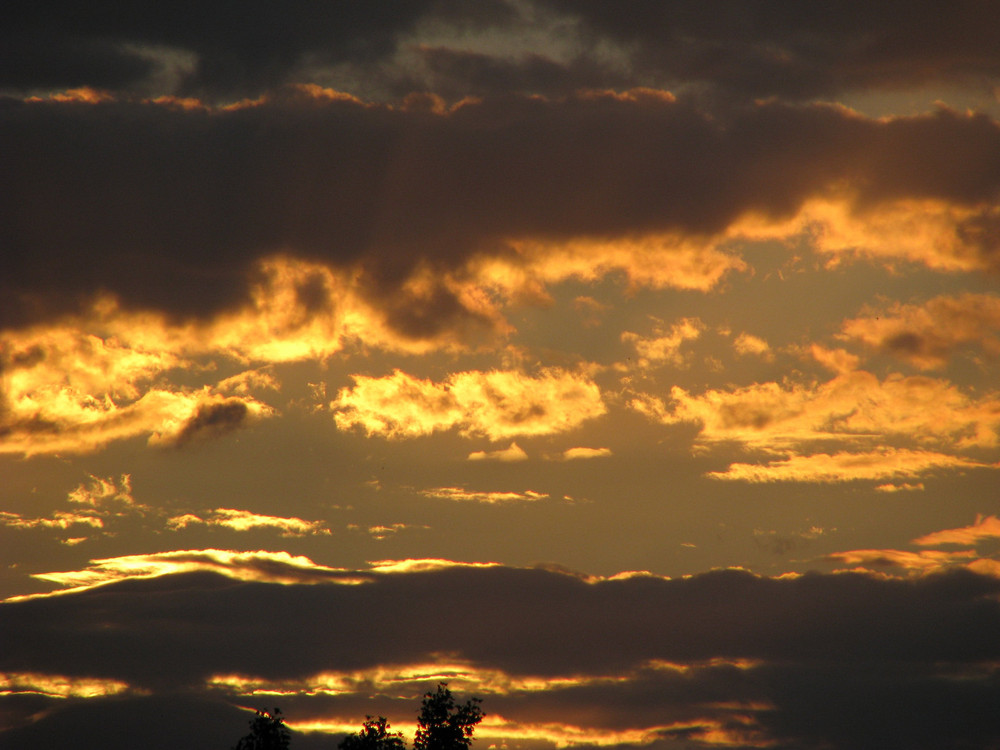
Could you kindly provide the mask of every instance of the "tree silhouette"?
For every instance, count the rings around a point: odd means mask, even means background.
[[[485,715],[480,708],[481,699],[474,697],[462,705],[457,705],[446,683],[441,682],[434,693],[425,693],[418,719],[418,727],[414,741],[414,750],[467,750],[472,742],[475,728],[482,720]]]
[[[388,733],[389,723],[385,717],[380,716],[376,719],[371,716],[367,716],[362,728],[358,733],[349,735],[342,740],[338,746],[339,750],[405,750],[406,745],[402,733]]]
[[[231,750],[288,750],[291,738],[290,732],[284,724],[280,709],[276,708],[270,713],[264,710],[257,710],[254,718],[250,723],[251,732],[239,741]]]

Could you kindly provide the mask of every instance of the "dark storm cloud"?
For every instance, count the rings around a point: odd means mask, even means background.
[[[372,298],[393,301],[393,320],[410,320],[413,337],[429,334],[436,316],[453,317],[464,310],[452,291],[443,287],[413,303],[416,315],[406,316],[407,297],[400,286],[422,261],[434,269],[458,269],[474,253],[507,253],[510,237],[550,240],[671,232],[696,236],[721,232],[748,210],[778,219],[792,216],[806,200],[846,189],[859,216],[891,200],[932,199],[962,205],[986,222],[1000,190],[1000,127],[987,117],[942,110],[923,116],[877,122],[834,107],[761,104],[710,114],[688,102],[641,91],[627,97],[592,94],[558,100],[498,96],[440,113],[421,100],[401,109],[289,90],[258,105],[219,111],[140,102],[0,102],[0,138],[7,145],[0,186],[7,197],[0,211],[5,250],[0,265],[0,324],[10,326],[80,307],[97,289],[115,293],[125,305],[184,315],[207,315],[245,300],[257,259],[279,251],[334,265],[362,264]],[[997,261],[995,236],[979,231],[963,251],[985,263]]]
[[[664,85],[691,84],[742,98],[774,96],[799,99],[873,88],[895,88],[956,82],[981,86],[1000,75],[1000,55],[994,34],[1000,16],[994,3],[965,0],[944,7],[933,1],[905,2],[898,0],[858,3],[847,0],[807,4],[792,0],[725,0],[708,4],[692,0],[665,3],[654,0],[631,0],[609,3],[598,0],[542,0],[538,3],[580,20],[582,34],[594,40],[613,39],[630,52],[634,75],[651,77]]]
[[[196,690],[210,675],[239,673],[277,680],[390,664],[423,663],[442,653],[475,666],[524,675],[628,677],[622,682],[580,682],[544,692],[488,696],[492,712],[524,722],[556,721],[612,729],[664,725],[709,717],[730,722],[734,705],[744,705],[764,733],[786,747],[876,748],[893,745],[907,748],[988,747],[1000,737],[1000,719],[988,707],[1000,697],[1000,684],[993,666],[1000,657],[1000,581],[963,571],[908,580],[892,580],[853,574],[807,576],[786,580],[763,579],[738,571],[715,572],[680,580],[637,578],[589,583],[575,576],[542,569],[458,568],[408,574],[369,574],[371,582],[354,586],[238,583],[204,572],[113,584],[81,593],[2,604],[2,671],[112,678],[155,691]],[[360,695],[287,697],[285,707],[301,715],[360,715],[373,707]],[[657,661],[693,665],[683,670],[655,666]]]
[[[302,0],[277,4],[256,0],[249,2],[159,3],[140,0],[123,6],[109,2],[80,3],[58,1],[49,3],[15,2],[7,5],[0,41],[0,89],[19,91],[86,86],[106,89],[230,98],[251,95],[307,75],[303,70],[342,62],[373,63],[395,52],[400,36],[410,30],[420,19],[440,19],[451,24],[482,27],[511,17],[511,12],[502,1],[469,4],[437,0],[401,0],[390,5],[357,0],[318,3]],[[154,91],[151,77],[170,65],[180,66],[176,85]]]
[[[195,413],[182,427],[174,439],[173,444],[180,447],[194,440],[207,439],[213,439],[240,428],[246,423],[249,413],[247,405],[239,399],[233,398],[219,402],[202,404]]]
[[[635,84],[631,76],[603,65],[583,54],[568,61],[561,61],[539,53],[532,53],[519,57],[502,57],[464,49],[439,47],[421,47],[418,51],[419,57],[426,67],[426,75],[420,78],[404,75],[392,85],[401,97],[410,91],[426,88],[447,100],[457,100],[467,96],[484,96],[515,92],[558,96],[581,89],[626,89]]]
[[[3,604],[6,651],[0,657],[4,670],[56,672],[123,679],[137,685],[190,685],[214,673],[241,671],[272,678],[300,676],[326,669],[353,669],[385,663],[409,663],[436,653],[454,653],[482,665],[519,673],[556,675],[593,674],[636,667],[648,660],[697,661],[718,657],[823,662],[977,662],[998,658],[1000,646],[994,637],[1000,617],[999,581],[962,573],[902,581],[877,579],[860,575],[808,576],[795,580],[770,580],[735,571],[712,573],[681,581],[641,578],[590,584],[571,576],[540,570],[458,568],[434,572],[384,575],[367,584],[291,586],[234,582],[201,573],[119,583],[71,595]],[[131,658],[137,649],[146,655],[141,663]],[[294,636],[274,643],[275,632]]]

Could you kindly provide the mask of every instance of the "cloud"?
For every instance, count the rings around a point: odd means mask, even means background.
[[[574,447],[566,450],[562,453],[562,460],[568,460],[589,459],[593,458],[606,457],[612,455],[611,449],[607,448]]]
[[[772,96],[795,99],[842,94],[855,89],[891,89],[946,84],[978,85],[974,82],[995,77],[1000,61],[984,27],[992,20],[988,8],[977,2],[962,2],[943,20],[931,4],[915,6],[905,19],[879,5],[844,14],[839,6],[806,7],[790,2],[755,2],[727,4],[725,12],[708,15],[700,5],[687,2],[669,10],[656,4],[634,3],[625,15],[599,2],[568,2],[564,0],[545,0],[544,4],[578,19],[580,35],[596,44],[615,44],[628,53],[628,64],[633,73],[728,97],[749,100]]]
[[[978,516],[973,524],[969,526],[933,532],[913,540],[913,544],[928,546],[947,544],[975,545],[985,540],[1000,538],[1000,520],[995,516]]]
[[[0,452],[29,455],[60,452],[83,453],[100,449],[110,442],[146,436],[151,444],[181,445],[196,437],[215,436],[273,414],[273,409],[248,395],[224,397],[207,385],[201,389],[185,389],[166,383],[166,376],[180,368],[199,369],[187,355],[198,351],[198,338],[188,326],[166,327],[148,316],[115,316],[116,308],[112,305],[101,308],[94,323],[99,330],[107,320],[116,320],[101,336],[89,333],[83,321],[68,321],[0,335],[3,346],[1,365],[4,375],[0,400]],[[232,381],[222,384],[229,391]]]
[[[88,526],[95,529],[102,529],[105,522],[103,518],[91,514],[83,513],[57,512],[50,518],[25,518],[20,514],[3,511],[0,515],[0,524],[10,528],[19,529],[50,528],[66,530],[76,526]]]
[[[679,351],[685,342],[698,339],[705,327],[699,318],[683,318],[666,330],[658,325],[654,328],[654,337],[648,339],[630,331],[624,331],[621,335],[622,341],[630,343],[634,346],[639,357],[639,366],[646,367],[666,361],[680,368],[687,363],[685,356]]]
[[[854,567],[860,566],[878,569],[894,567],[924,573],[941,570],[949,565],[960,564],[968,564],[975,556],[975,552],[971,550],[952,552],[933,550],[924,550],[917,552],[887,549],[879,550],[855,550],[832,553],[826,557],[830,560]]]
[[[382,378],[354,375],[355,386],[342,388],[331,405],[339,429],[362,428],[367,434],[393,438],[422,436],[455,428],[464,436],[483,436],[496,440],[519,436],[552,434],[572,430],[585,421],[603,415],[606,410],[597,385],[584,377],[554,367],[533,377],[516,371],[464,372],[454,373],[441,383],[418,379],[399,370]]]
[[[152,511],[149,507],[135,501],[132,495],[131,476],[123,473],[117,481],[114,477],[103,478],[91,475],[88,482],[82,483],[68,494],[66,500],[74,508],[69,511],[56,510],[50,517],[26,517],[21,514],[0,511],[0,525],[19,530],[36,529],[50,529],[79,534],[87,528],[92,529],[90,533],[113,535],[117,533],[117,526],[130,517],[144,517]],[[91,536],[73,536],[63,535],[60,540],[63,544],[74,545],[88,540]]]
[[[733,343],[734,348],[738,355],[743,356],[757,356],[769,361],[774,359],[774,355],[768,343],[763,339],[744,332],[737,336]]]
[[[511,462],[527,460],[528,456],[526,452],[518,446],[516,442],[512,442],[509,448],[492,451],[476,451],[469,454],[468,460],[494,460],[504,462]]]
[[[858,341],[876,350],[886,352],[923,370],[939,369],[945,367],[953,356],[964,349],[974,347],[991,356],[1000,355],[1000,297],[994,295],[965,293],[957,296],[938,296],[920,305],[895,303],[887,309],[843,322],[841,338]]]
[[[981,468],[998,469],[1000,465],[982,463],[966,458],[928,451],[885,448],[877,451],[865,452],[843,452],[832,454],[795,455],[763,464],[733,463],[724,471],[707,473],[710,478],[734,481],[765,482],[785,481],[832,482],[909,478],[923,475],[932,471]]]
[[[492,491],[488,492],[472,491],[457,487],[440,487],[420,491],[421,494],[427,497],[466,502],[472,502],[488,504],[500,504],[512,502],[536,501],[550,498],[548,494],[529,490],[521,492],[505,491]]]
[[[489,98],[433,109],[375,104],[315,87],[301,86],[228,107],[183,107],[168,101],[9,101],[0,114],[0,137],[14,146],[2,179],[12,195],[0,218],[10,249],[0,264],[0,328],[15,328],[86,308],[100,291],[128,310],[156,311],[177,319],[209,319],[254,304],[256,273],[274,257],[291,257],[324,269],[349,284],[396,338],[421,341],[471,328],[502,330],[492,294],[527,293],[541,284],[621,273],[634,285],[709,290],[729,271],[745,268],[733,245],[765,239],[807,238],[832,260],[865,256],[887,263],[910,260],[947,271],[995,267],[994,228],[1000,132],[991,118],[942,109],[926,115],[875,120],[834,105],[789,106],[770,101],[713,113],[661,91],[589,92],[551,99],[515,96]],[[310,319],[324,308],[307,302],[331,298],[327,282],[304,281],[297,307]],[[617,143],[613,158],[597,144]],[[208,239],[214,252],[199,252]]]
[[[2,603],[5,648],[0,655],[0,671],[20,676],[29,654],[35,679],[96,680],[165,698],[178,692],[243,705],[264,694],[280,702],[291,722],[340,732],[372,710],[391,717],[412,715],[413,702],[439,679],[454,680],[455,690],[482,691],[489,715],[500,718],[479,733],[496,741],[535,738],[572,746],[576,741],[630,743],[643,737],[666,749],[713,737],[757,745],[845,748],[887,746],[895,740],[915,749],[947,746],[958,739],[968,747],[989,748],[1000,735],[1000,726],[981,708],[995,701],[999,579],[957,568],[943,572],[901,577],[852,573],[772,579],[730,569],[674,580],[650,576],[592,579],[551,570],[411,561],[392,568],[336,572],[286,557],[205,551],[173,554],[175,561],[234,567],[231,577],[195,571],[125,581],[74,593]],[[113,698],[92,698],[85,716],[103,716]],[[339,577],[369,581],[361,586],[321,585]],[[283,586],[254,579],[264,569]],[[841,720],[851,705],[860,727]],[[52,717],[76,704],[52,706]],[[126,699],[119,710],[135,709]]]
[[[954,450],[997,446],[1000,423],[997,395],[988,393],[979,398],[967,394],[946,380],[917,376],[891,375],[882,381],[867,371],[849,371],[822,383],[766,382],[728,389],[711,389],[697,395],[677,386],[672,389],[670,404],[648,395],[633,399],[631,407],[667,424],[688,422],[700,425],[699,440],[709,443],[734,441],[756,449],[781,450],[820,440],[852,445],[891,439],[913,441],[920,445],[935,445]]]
[[[192,514],[185,514],[167,519],[167,527],[173,529],[183,529],[193,524],[224,527],[237,531],[247,531],[264,528],[278,529],[283,537],[299,537],[309,535],[330,535],[330,530],[323,525],[324,521],[308,521],[295,517],[282,517],[258,514],[243,510],[218,508],[211,511],[204,517]]]
[[[711,17],[697,4],[685,3],[669,14],[655,5],[633,4],[626,14],[616,14],[598,2],[570,3],[560,0],[460,4],[409,0],[388,20],[358,2],[344,12],[318,11],[306,3],[290,3],[281,9],[249,7],[236,25],[222,9],[206,8],[194,26],[176,11],[140,2],[127,14],[110,20],[89,9],[72,16],[73,6],[61,1],[46,15],[24,4],[3,31],[0,89],[28,92],[88,85],[122,91],[211,96],[226,102],[284,83],[344,80],[377,92],[435,91],[449,98],[507,92],[566,94],[582,87],[615,88],[651,82],[743,101],[776,97],[796,99],[835,95],[857,89],[958,85],[978,89],[996,77],[999,64],[988,30],[993,17],[982,4],[964,0],[943,20],[931,5],[916,6],[903,20],[879,7],[857,11],[846,18],[839,5],[804,8],[789,2],[736,4]]]
[[[387,19],[358,2],[345,12],[311,8],[307,4],[293,3],[280,10],[266,7],[246,8],[237,25],[223,7],[208,6],[199,14],[197,25],[181,12],[140,2],[127,13],[109,19],[88,11],[69,21],[72,4],[58,2],[47,15],[23,6],[2,34],[5,64],[0,88],[27,91],[85,85],[144,92],[166,86],[164,93],[214,95],[224,100],[258,93],[263,89],[344,63],[374,63],[394,54],[400,40],[419,20],[458,23],[476,28],[504,9],[501,3],[486,3],[474,12],[453,8],[451,14],[437,14],[434,2],[407,0]]]
[[[236,580],[252,580],[282,583],[308,583],[326,580],[351,584],[359,583],[361,579],[341,575],[342,570],[314,564],[308,557],[291,555],[286,552],[251,551],[243,552],[229,550],[207,549],[203,550],[181,550],[92,560],[90,566],[84,570],[35,574],[35,578],[56,583],[64,587],[63,593],[88,589],[121,580],[156,578],[164,575],[205,571],[221,574]],[[26,597],[15,597],[9,601],[24,599]]]

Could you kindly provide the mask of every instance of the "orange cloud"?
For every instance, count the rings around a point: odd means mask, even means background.
[[[794,455],[783,460],[771,461],[765,464],[732,463],[726,471],[707,473],[709,477],[716,479],[756,482],[796,481],[815,482],[828,482],[913,477],[938,469],[1000,468],[998,465],[985,464],[965,458],[926,451],[887,448],[876,451],[866,452],[846,452],[831,454]]]
[[[597,385],[588,379],[554,367],[534,377],[515,371],[469,371],[452,374],[442,383],[418,379],[399,370],[382,378],[354,375],[354,387],[341,389],[331,405],[339,429],[362,428],[367,434],[393,438],[422,436],[455,428],[464,436],[484,436],[494,440],[530,435],[543,435],[568,431],[588,420],[604,414],[606,410]]]
[[[921,369],[938,369],[944,367],[951,356],[963,346],[976,346],[992,356],[1000,355],[1000,296],[981,294],[964,294],[956,296],[938,296],[920,305],[895,303],[887,310],[845,321],[842,327],[841,338],[859,341],[872,348],[887,352]]]
[[[924,550],[917,552],[887,549],[866,549],[832,553],[826,557],[830,560],[852,566],[865,566],[878,568],[895,567],[922,573],[934,572],[958,564],[965,564],[971,559],[976,557],[975,552],[971,550],[965,550],[950,552],[935,550]]]
[[[612,239],[581,238],[559,242],[547,242],[530,238],[511,238],[510,244],[516,253],[516,258],[485,257],[469,260],[469,274],[485,287],[496,290],[508,298],[537,297],[548,285],[570,280],[593,282],[615,273],[623,273],[631,287],[672,288],[708,291],[716,287],[729,272],[746,270],[747,266],[741,258],[718,249],[713,241],[701,242],[679,235],[649,233],[641,236],[623,236]]]
[[[1000,520],[996,515],[984,516],[979,515],[973,524],[969,526],[933,532],[913,540],[912,543],[923,546],[929,546],[943,544],[975,545],[984,540],[995,539],[1000,539]]]

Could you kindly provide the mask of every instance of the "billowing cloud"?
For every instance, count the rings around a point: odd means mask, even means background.
[[[151,444],[183,444],[197,436],[218,435],[272,414],[272,408],[248,395],[225,396],[206,386],[200,389],[179,388],[165,381],[165,375],[181,367],[195,368],[180,342],[186,331],[182,328],[168,329],[142,316],[117,321],[115,328],[100,336],[87,332],[75,320],[51,326],[41,326],[3,336],[2,387],[0,394],[0,452],[26,455],[61,452],[90,452],[115,441],[145,436]],[[100,314],[113,319],[113,306]]]
[[[398,370],[382,378],[354,375],[355,386],[342,388],[331,405],[338,428],[361,427],[367,434],[388,437],[416,437],[456,428],[465,436],[485,436],[493,440],[529,435],[545,435],[572,430],[585,421],[603,415],[606,410],[598,386],[588,379],[564,370],[551,369],[534,376],[515,371],[471,371],[454,373],[441,383],[419,379]]]
[[[490,504],[500,504],[514,502],[535,501],[547,499],[550,495],[530,490],[521,492],[511,491],[472,491],[457,487],[439,487],[420,491],[423,496],[456,501]]]
[[[710,478],[725,480],[757,482],[791,481],[828,482],[910,478],[938,470],[947,470],[981,468],[1000,469],[1000,465],[986,464],[962,457],[926,451],[886,448],[877,451],[863,452],[843,452],[832,454],[793,455],[786,459],[770,461],[765,464],[733,463],[724,471],[707,473]]]
[[[966,348],[972,348],[994,357],[1000,354],[1000,296],[968,293],[964,295],[935,297],[920,305],[895,303],[886,310],[845,321],[842,327],[842,338],[859,341],[876,350],[887,352],[922,369],[938,369],[944,367],[952,356]]]
[[[874,120],[837,106],[791,106],[769,101],[713,114],[658,90],[470,100],[452,107],[378,105],[314,87],[300,87],[229,107],[185,107],[169,101],[10,101],[0,117],[0,138],[14,145],[3,178],[11,189],[0,222],[10,247],[0,268],[0,327],[9,328],[81,308],[103,290],[127,310],[153,310],[182,318],[207,318],[252,303],[259,264],[283,254],[343,274],[395,335],[418,341],[468,326],[496,329],[499,324],[490,291],[530,293],[540,284],[623,272],[634,285],[711,289],[729,271],[746,266],[731,250],[742,241],[805,238],[831,259],[865,256],[884,262],[913,261],[941,269],[970,270],[995,266],[994,234],[1000,130],[988,116],[941,109],[926,115]],[[308,281],[299,287],[299,308],[316,313],[326,282]],[[213,253],[200,252],[204,238],[212,238]],[[57,221],[49,209],[58,194]]]

